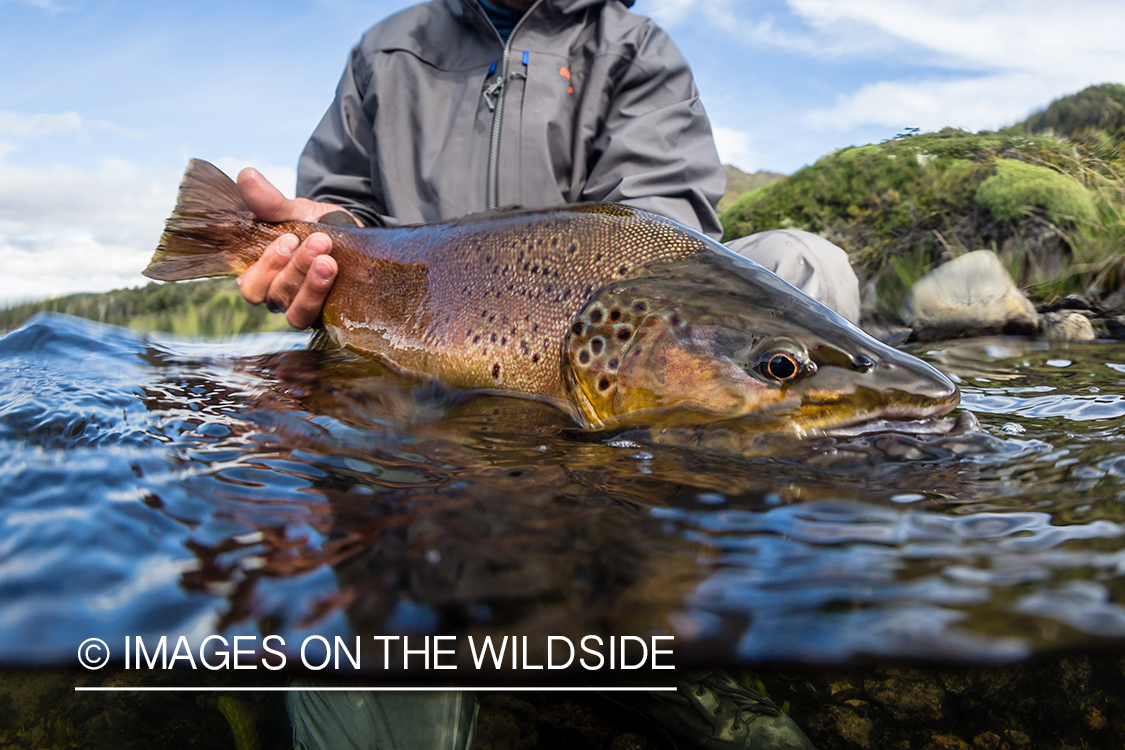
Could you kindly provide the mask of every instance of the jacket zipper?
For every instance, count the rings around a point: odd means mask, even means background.
[[[512,43],[518,31],[526,19],[543,0],[537,1],[526,11],[513,28],[504,47],[499,78],[489,89],[497,94],[493,116],[489,154],[489,169],[487,177],[487,209],[493,210],[499,207],[499,150],[505,97],[510,70],[510,55]]]

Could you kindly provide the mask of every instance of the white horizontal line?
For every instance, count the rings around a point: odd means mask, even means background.
[[[375,692],[668,692],[677,690],[676,686],[644,687],[392,687],[346,687],[342,686],[308,687],[280,686],[248,687],[243,686],[221,687],[161,687],[95,686],[77,686],[73,689],[77,692],[337,692],[352,691]]]

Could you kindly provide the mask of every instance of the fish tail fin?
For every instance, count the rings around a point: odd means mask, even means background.
[[[173,281],[218,276],[238,276],[258,259],[270,239],[266,223],[259,221],[245,204],[234,182],[218,168],[206,161],[194,159],[188,165],[179,189],[177,204],[166,224],[153,258],[143,274],[151,278],[164,281]]]

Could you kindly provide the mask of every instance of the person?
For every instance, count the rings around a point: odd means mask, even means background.
[[[241,171],[236,184],[246,203],[259,218],[378,226],[440,221],[509,205],[545,207],[588,201],[612,201],[659,213],[718,239],[723,234],[715,209],[726,185],[710,126],[689,66],[668,35],[650,19],[631,13],[632,0],[432,0],[396,13],[370,29],[352,51],[333,100],[300,157],[296,198],[288,199],[253,168]],[[394,715],[399,724],[378,725],[389,735],[425,725],[438,734],[410,737],[410,743],[470,744],[473,714],[457,693],[394,703],[370,696],[307,692],[290,694],[290,713],[302,744],[309,746],[361,746],[354,733]],[[667,726],[677,727],[714,747],[812,747],[797,727],[763,697],[720,674],[686,683],[675,699],[657,700],[643,710]],[[294,328],[315,324],[338,270],[327,234],[315,232],[300,243],[293,235],[280,236],[238,280],[243,298],[282,312]],[[791,274],[790,281],[837,291],[838,277],[805,238],[784,232],[743,242],[739,250]],[[449,721],[419,721],[416,717],[440,715]]]
[[[541,207],[588,201],[615,201],[659,213],[719,239],[722,233],[715,209],[726,185],[709,124],[689,67],[667,34],[651,21],[628,11],[631,0],[500,0],[434,0],[396,14],[371,29],[351,53],[333,101],[299,159],[297,199],[288,199],[252,168],[239,173],[238,186],[248,206],[263,220],[343,221],[370,226],[438,221],[512,204]],[[289,323],[300,330],[315,323],[337,272],[328,236],[318,232],[299,244],[291,234],[278,238],[239,280],[244,299],[285,313]],[[858,284],[842,250],[808,233],[784,230],[734,241],[731,248],[759,262],[855,322],[859,312]]]

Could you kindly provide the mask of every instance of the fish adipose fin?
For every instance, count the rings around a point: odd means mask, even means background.
[[[168,220],[156,251],[143,275],[161,281],[174,281],[219,276],[237,276],[246,270],[261,254],[268,239],[261,233],[261,224],[245,204],[234,182],[218,168],[203,160],[193,159],[189,164],[180,186],[176,208]]]

